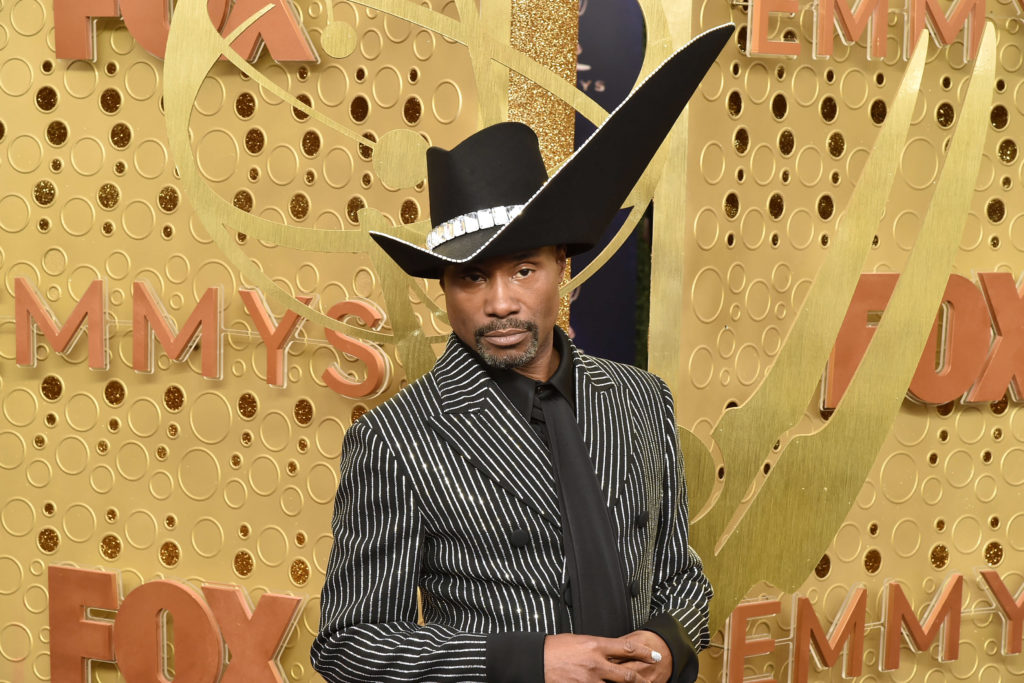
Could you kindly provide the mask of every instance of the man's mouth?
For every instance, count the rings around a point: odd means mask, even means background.
[[[509,328],[490,332],[482,336],[492,345],[504,347],[509,346],[513,346],[529,338],[531,334],[529,330],[518,328]]]

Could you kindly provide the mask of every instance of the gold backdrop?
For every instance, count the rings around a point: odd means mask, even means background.
[[[305,599],[280,661],[288,680],[312,679],[307,654],[319,617],[318,595],[331,542],[328,528],[342,438],[353,419],[429,368],[446,329],[436,283],[406,280],[370,245],[368,225],[422,237],[429,206],[408,150],[455,143],[480,126],[510,116],[538,126],[549,167],[571,149],[571,108],[552,106],[554,93],[594,120],[604,113],[572,89],[576,35],[575,3],[369,2],[294,2],[319,63],[274,63],[266,51],[252,67],[202,60],[218,43],[199,31],[171,36],[166,63],[145,52],[118,18],[97,22],[95,62],[56,59],[53,5],[49,0],[20,0],[0,4],[0,254],[6,294],[0,317],[0,477],[9,493],[0,504],[0,614],[15,615],[0,626],[0,681],[50,678],[47,565],[117,571],[124,594],[156,578],[240,585],[254,605],[264,593],[289,593]],[[742,28],[709,75],[663,154],[633,194],[641,212],[666,161],[656,200],[651,365],[674,388],[689,477],[695,540],[718,590],[716,627],[742,598],[783,597],[780,615],[754,624],[751,637],[775,637],[775,654],[748,658],[746,673],[788,677],[792,593],[806,596],[827,629],[854,585],[868,588],[867,680],[1004,679],[1024,668],[1017,657],[1000,655],[1002,626],[975,570],[994,567],[1015,593],[1022,579],[1012,568],[1024,547],[1018,488],[1024,480],[1024,426],[1014,400],[987,405],[898,406],[890,432],[883,409],[903,393],[863,372],[829,422],[852,414],[844,432],[829,432],[813,385],[795,423],[780,430],[750,398],[792,396],[807,388],[771,371],[786,349],[800,349],[808,338],[790,334],[816,280],[828,283],[840,263],[859,272],[909,272],[910,254],[955,235],[952,271],[975,281],[975,272],[1020,272],[1024,222],[1014,192],[1024,178],[1015,148],[1024,95],[1016,77],[1022,58],[1011,6],[993,3],[995,83],[983,117],[966,117],[967,85],[983,59],[965,60],[962,36],[950,48],[929,48],[906,142],[899,143],[890,193],[860,200],[871,244],[863,264],[841,255],[840,216],[850,210],[872,146],[895,116],[897,94],[912,49],[900,10],[888,12],[888,57],[869,62],[865,42],[836,45],[832,57],[812,60],[813,8],[772,18],[767,34],[802,46],[799,58],[746,57],[748,5],[640,1],[649,28],[644,73],[695,32],[732,19]],[[223,288],[223,379],[202,378],[199,348],[180,364],[159,353],[151,375],[132,370],[132,282],[144,279],[180,327],[208,287]],[[953,571],[966,575],[960,657],[951,664],[905,650],[897,673],[878,672],[884,584],[898,579],[919,615]],[[61,358],[40,335],[35,368],[15,364],[14,283],[24,277],[63,322],[94,280],[105,279],[110,341],[109,369],[89,370],[84,337]],[[969,192],[970,214],[919,240],[951,139],[968,118],[980,136],[980,174],[959,179]],[[324,323],[381,344],[393,370],[381,396],[349,400],[328,389],[321,375],[336,362],[350,381],[364,377],[365,365],[329,345]],[[290,308],[310,314],[287,352],[287,388],[268,388],[265,347],[237,292],[259,286],[279,321]],[[801,509],[814,531],[803,536],[788,526],[786,457],[807,455],[816,482],[854,493],[850,501],[823,491],[817,507]],[[349,298],[373,301],[389,317],[377,331],[315,317]],[[939,298],[925,294],[926,273],[913,279],[905,326],[918,331],[929,324]],[[704,680],[721,679],[722,634],[702,660]],[[94,680],[119,680],[115,666],[95,663]],[[859,480],[843,467],[851,461],[867,464]],[[271,229],[247,216],[310,232]],[[907,364],[896,343],[880,351]],[[733,503],[752,514],[735,524]],[[293,297],[317,295],[309,311]],[[756,476],[736,479],[741,460]],[[811,678],[840,678],[838,666]]]

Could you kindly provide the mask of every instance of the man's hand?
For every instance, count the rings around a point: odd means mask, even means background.
[[[656,661],[648,642],[659,643],[662,662],[670,658],[667,647],[661,639],[651,632],[638,631],[619,638],[607,638],[570,634],[549,635],[545,638],[544,651],[544,670],[546,683],[600,683],[604,681],[611,683],[662,683],[667,680],[671,670],[671,662],[666,669]],[[660,678],[650,678],[651,674],[664,671]]]
[[[622,665],[638,673],[645,679],[655,683],[666,683],[671,677],[673,664],[671,652],[663,639],[652,631],[638,630],[624,636],[617,640],[628,640],[639,644],[641,649],[655,651],[661,654],[661,660],[657,662],[634,659],[622,662]]]

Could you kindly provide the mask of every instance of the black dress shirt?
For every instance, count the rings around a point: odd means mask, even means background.
[[[512,370],[501,370],[484,365],[505,396],[525,419],[550,452],[559,495],[568,580],[562,594],[565,615],[560,632],[569,631],[568,610],[573,614],[573,633],[617,638],[631,631],[630,588],[625,580],[610,514],[576,419],[575,370],[572,351],[567,335],[557,325],[554,329],[554,346],[559,355],[559,363],[553,375],[545,382],[539,382]],[[506,633],[489,636],[487,647],[488,680],[503,683],[544,682],[543,655],[544,634],[526,633]],[[674,618],[662,613],[640,628],[657,633],[664,640],[673,656],[673,682],[689,680],[678,676],[687,662],[696,664],[696,658],[688,639]]]

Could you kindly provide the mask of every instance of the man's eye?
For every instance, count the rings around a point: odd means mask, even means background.
[[[521,278],[529,276],[535,270],[531,268],[525,267],[517,271],[517,276]]]
[[[481,274],[477,273],[467,273],[462,277],[467,281],[476,283],[478,282],[482,282],[484,278]]]

